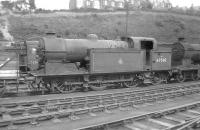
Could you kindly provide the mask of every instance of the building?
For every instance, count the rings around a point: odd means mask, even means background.
[[[123,8],[124,6],[124,0],[84,0],[84,8],[89,8],[100,9],[115,8]]]
[[[151,0],[151,1],[153,4],[153,8],[159,8],[157,9],[162,8],[171,8],[172,6],[172,5],[169,0]]]
[[[83,3],[84,3],[83,8],[88,8],[101,9],[100,4],[100,0],[84,0]]]
[[[68,10],[72,9],[89,8],[100,9],[111,8],[123,8],[124,6],[124,0],[53,0],[49,1],[45,0],[35,0],[36,8],[39,8],[49,10],[55,10],[64,9]],[[48,5],[47,3],[48,1]]]
[[[130,7],[139,8],[141,8],[142,4],[147,0],[51,0],[35,0],[36,7],[39,8],[50,10],[57,10],[64,9],[68,10],[73,9],[87,8],[102,9],[107,9],[114,8],[112,9],[119,8],[124,8],[125,4],[126,1],[128,2]],[[169,0],[148,0],[153,4],[153,8],[169,8],[172,6]]]

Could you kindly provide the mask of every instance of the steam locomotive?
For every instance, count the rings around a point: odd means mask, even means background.
[[[154,84],[167,83],[174,79],[179,82],[183,82],[188,79],[194,80],[198,80],[200,73],[200,65],[199,67],[200,59],[200,45],[196,44],[189,44],[181,41],[173,44],[159,44],[154,38],[142,37],[122,37],[117,40],[99,40],[97,36],[92,34],[86,39],[66,39],[55,37],[45,37],[34,40],[28,41],[8,47],[4,47],[3,52],[16,53],[17,59],[14,63],[18,64],[17,76],[19,81],[21,79],[29,83],[29,86],[35,89],[40,89],[47,90],[50,92],[69,93],[78,90],[86,90],[90,89],[95,90],[103,90],[110,87],[135,87],[143,83],[149,83]],[[0,66],[0,70],[7,65],[9,65],[9,59],[5,60]],[[5,79],[0,81],[5,83]],[[1,78],[1,71],[0,76]]]

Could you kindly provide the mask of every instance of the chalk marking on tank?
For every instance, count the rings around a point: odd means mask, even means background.
[[[122,58],[119,58],[118,62],[121,66],[123,63],[123,62]]]

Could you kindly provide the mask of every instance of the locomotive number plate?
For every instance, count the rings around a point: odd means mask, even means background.
[[[166,58],[162,56],[161,56],[157,58],[156,61],[158,63],[163,63],[167,62],[167,58]]]

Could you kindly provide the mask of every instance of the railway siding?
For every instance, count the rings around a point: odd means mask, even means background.
[[[117,130],[121,129],[125,130],[138,129],[138,130],[151,129],[155,130],[158,129],[165,129],[169,128],[166,125],[170,126],[170,128],[174,127],[176,124],[179,129],[181,123],[190,123],[187,121],[192,121],[195,116],[198,117],[200,112],[199,105],[199,101],[200,95],[196,94],[194,95],[190,95],[178,98],[167,100],[160,102],[155,102],[151,104],[140,104],[125,110],[115,109],[109,111],[99,112],[84,115],[72,116],[65,118],[60,118],[54,119],[54,118],[50,120],[37,123],[37,125],[34,124],[30,125],[12,125],[22,130],[27,130],[25,129],[34,130],[42,130],[44,129],[53,130],[57,129],[62,130],[68,129],[69,130],[87,130],[100,129]],[[1,129],[6,130],[6,127]],[[162,122],[159,125],[158,122]]]
[[[154,130],[183,130],[188,129],[195,128],[199,127],[200,119],[200,102],[198,101],[196,102],[190,103],[167,109],[155,111],[153,112],[142,114],[138,116],[131,117],[118,120],[112,121],[102,124],[93,125],[80,128],[76,129],[79,130],[94,130],[98,128],[105,128],[109,130],[114,129],[119,129],[138,130],[143,130],[147,129]]]
[[[126,111],[134,108],[138,108],[142,106],[146,106],[154,104],[156,102],[163,102],[167,100],[171,100],[175,98],[181,97],[193,94],[197,94],[200,92],[200,88],[199,84],[186,84],[188,85],[176,86],[169,86],[165,88],[153,89],[146,90],[140,91],[130,91],[122,93],[112,93],[108,94],[92,95],[84,97],[81,96],[77,97],[61,99],[52,99],[35,102],[27,102],[15,103],[14,105],[8,104],[1,104],[1,110],[0,127],[4,127],[9,126],[23,124],[32,124],[37,123],[51,119],[56,120],[64,118],[75,120],[79,119],[82,115],[89,116],[95,116],[99,113],[107,113],[109,114],[114,112],[112,111]]]
[[[57,111],[63,109],[76,109],[80,108],[97,106],[102,105],[104,106],[112,104],[117,104],[129,102],[135,102],[135,104],[140,104],[146,102],[154,102],[157,100],[163,100],[167,98],[172,98],[180,96],[188,95],[196,92],[200,88],[197,86],[186,86],[179,87],[175,86],[177,87],[160,88],[156,90],[136,91],[132,91],[121,93],[106,94],[93,96],[81,97],[68,98],[60,99],[56,99],[42,100],[35,102],[22,102],[18,103],[0,104],[1,108],[1,113],[7,114],[10,115],[22,115],[25,113],[36,113],[36,112],[40,113],[43,111]],[[191,89],[189,88],[192,87],[192,90],[187,91],[187,89]]]

